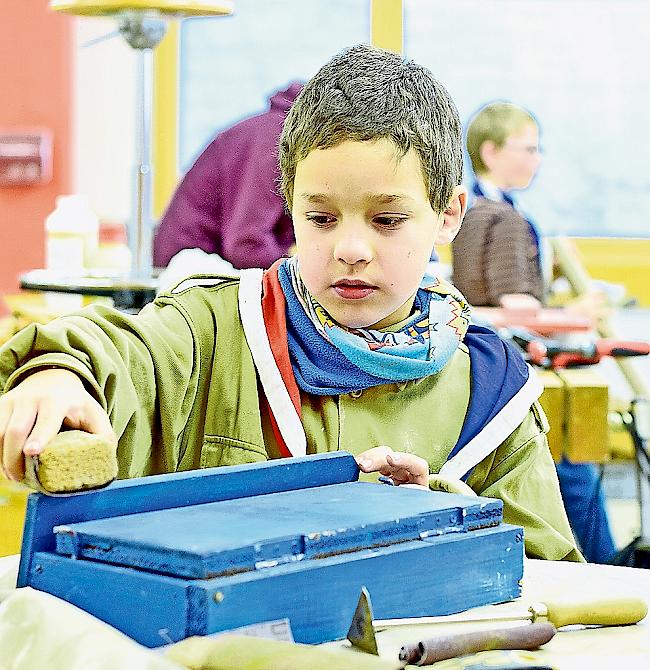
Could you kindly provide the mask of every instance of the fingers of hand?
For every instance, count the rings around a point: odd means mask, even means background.
[[[390,447],[384,446],[379,446],[367,450],[358,455],[356,458],[357,463],[362,472],[366,473],[379,471],[385,466],[388,453],[394,453]]]
[[[9,478],[9,474],[4,465],[3,458],[4,451],[3,446],[6,427],[12,414],[12,406],[11,401],[6,399],[6,398],[0,398],[0,467],[4,476]]]
[[[7,477],[16,481],[22,480],[24,473],[24,464],[23,449],[35,423],[37,414],[37,407],[32,404],[21,404],[12,402],[12,398],[2,402],[10,407],[7,417],[7,410],[3,410],[3,417],[5,424],[1,437],[2,449],[2,461],[3,469]]]
[[[386,446],[380,446],[365,451],[357,456],[357,462],[362,472],[378,472],[389,477],[397,484],[415,483],[426,486],[428,482],[429,469],[427,461],[416,455],[403,452],[396,452]]]
[[[75,427],[90,433],[103,436],[116,444],[117,439],[113,430],[107,413],[95,399],[88,395],[87,401],[84,405],[81,412],[77,416],[77,421]]]
[[[23,450],[26,456],[34,456],[39,454],[43,450],[50,440],[60,432],[63,421],[64,410],[55,402],[49,399],[41,401],[35,423]]]
[[[11,479],[20,480],[24,477],[24,455],[36,456],[61,429],[62,425],[105,436],[116,444],[116,439],[106,413],[95,399],[87,393],[79,377],[67,370],[47,370],[33,374],[11,391],[0,398],[0,461],[6,475]]]
[[[428,482],[429,468],[427,461],[417,455],[400,452],[395,452],[391,454],[387,454],[387,467],[386,471],[382,470],[382,474],[389,476],[398,484],[414,483],[426,486]]]

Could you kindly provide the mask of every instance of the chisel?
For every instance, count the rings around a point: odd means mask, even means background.
[[[647,616],[648,606],[643,599],[632,597],[613,597],[609,598],[579,599],[571,601],[565,600],[548,600],[532,603],[527,610],[490,614],[471,614],[463,613],[441,616],[373,620],[373,627],[377,630],[398,626],[429,625],[439,623],[453,623],[516,620],[528,620],[533,623],[539,621],[548,621],[558,628],[568,625],[597,625],[606,626],[635,624]]]
[[[400,626],[414,626],[444,623],[448,624],[473,622],[528,621],[537,626],[537,622],[550,624],[549,629],[530,631],[525,631],[529,626],[519,627],[519,634],[538,632],[543,635],[555,632],[550,629],[570,625],[599,625],[603,626],[636,624],[647,615],[648,607],[643,599],[628,597],[569,600],[548,600],[531,604],[527,610],[491,614],[473,614],[463,613],[440,616],[405,618],[379,620],[373,618],[370,596],[364,586],[361,593],[347,636],[353,645],[367,652],[377,654],[378,650],[375,633],[385,629]],[[491,631],[492,639],[495,631]],[[487,649],[499,648],[491,646]]]

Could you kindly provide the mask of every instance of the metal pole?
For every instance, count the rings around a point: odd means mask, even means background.
[[[153,55],[153,48],[158,45],[164,36],[166,28],[165,20],[159,16],[135,11],[122,14],[119,20],[119,30],[127,42],[137,52],[136,103],[136,158],[134,179],[135,183],[132,208],[132,217],[129,241],[133,260],[132,275],[143,280],[150,279],[152,275],[152,148],[152,136],[153,78],[154,74]]]
[[[646,398],[635,398],[632,402],[631,409],[632,419],[633,439],[636,452],[637,473],[638,477],[637,486],[639,503],[640,529],[640,537],[650,541],[650,462],[648,449],[650,442],[650,401]]]
[[[135,194],[132,217],[135,228],[130,238],[132,255],[134,261],[133,274],[142,278],[150,278],[152,274],[152,176],[151,161],[152,106],[153,88],[153,53],[151,48],[136,49],[138,57],[138,64],[136,118],[136,154],[135,177]]]

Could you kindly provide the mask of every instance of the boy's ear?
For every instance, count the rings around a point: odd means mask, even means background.
[[[483,142],[479,148],[479,154],[482,161],[489,171],[492,169],[493,159],[496,154],[499,150],[497,146],[493,140],[487,140]]]
[[[467,209],[468,195],[467,189],[462,184],[454,188],[449,204],[442,214],[442,225],[436,238],[435,244],[449,244],[455,237],[459,229]]]

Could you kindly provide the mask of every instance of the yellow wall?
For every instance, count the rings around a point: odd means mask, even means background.
[[[177,22],[170,22],[165,37],[154,52],[155,84],[154,88],[152,157],[153,167],[153,211],[154,219],[160,219],[177,185],[179,178],[177,166],[178,146],[178,96],[179,26]]]
[[[641,307],[650,307],[650,239],[604,238],[576,238],[574,241],[581,255],[585,268],[591,277],[615,283],[623,284],[626,288],[628,297],[636,299]]]
[[[403,47],[403,0],[371,0],[371,43],[376,46],[398,53],[402,53]]]
[[[27,501],[28,489],[19,484],[7,480],[0,474],[0,557],[12,554],[19,553],[22,536],[23,523]]]

